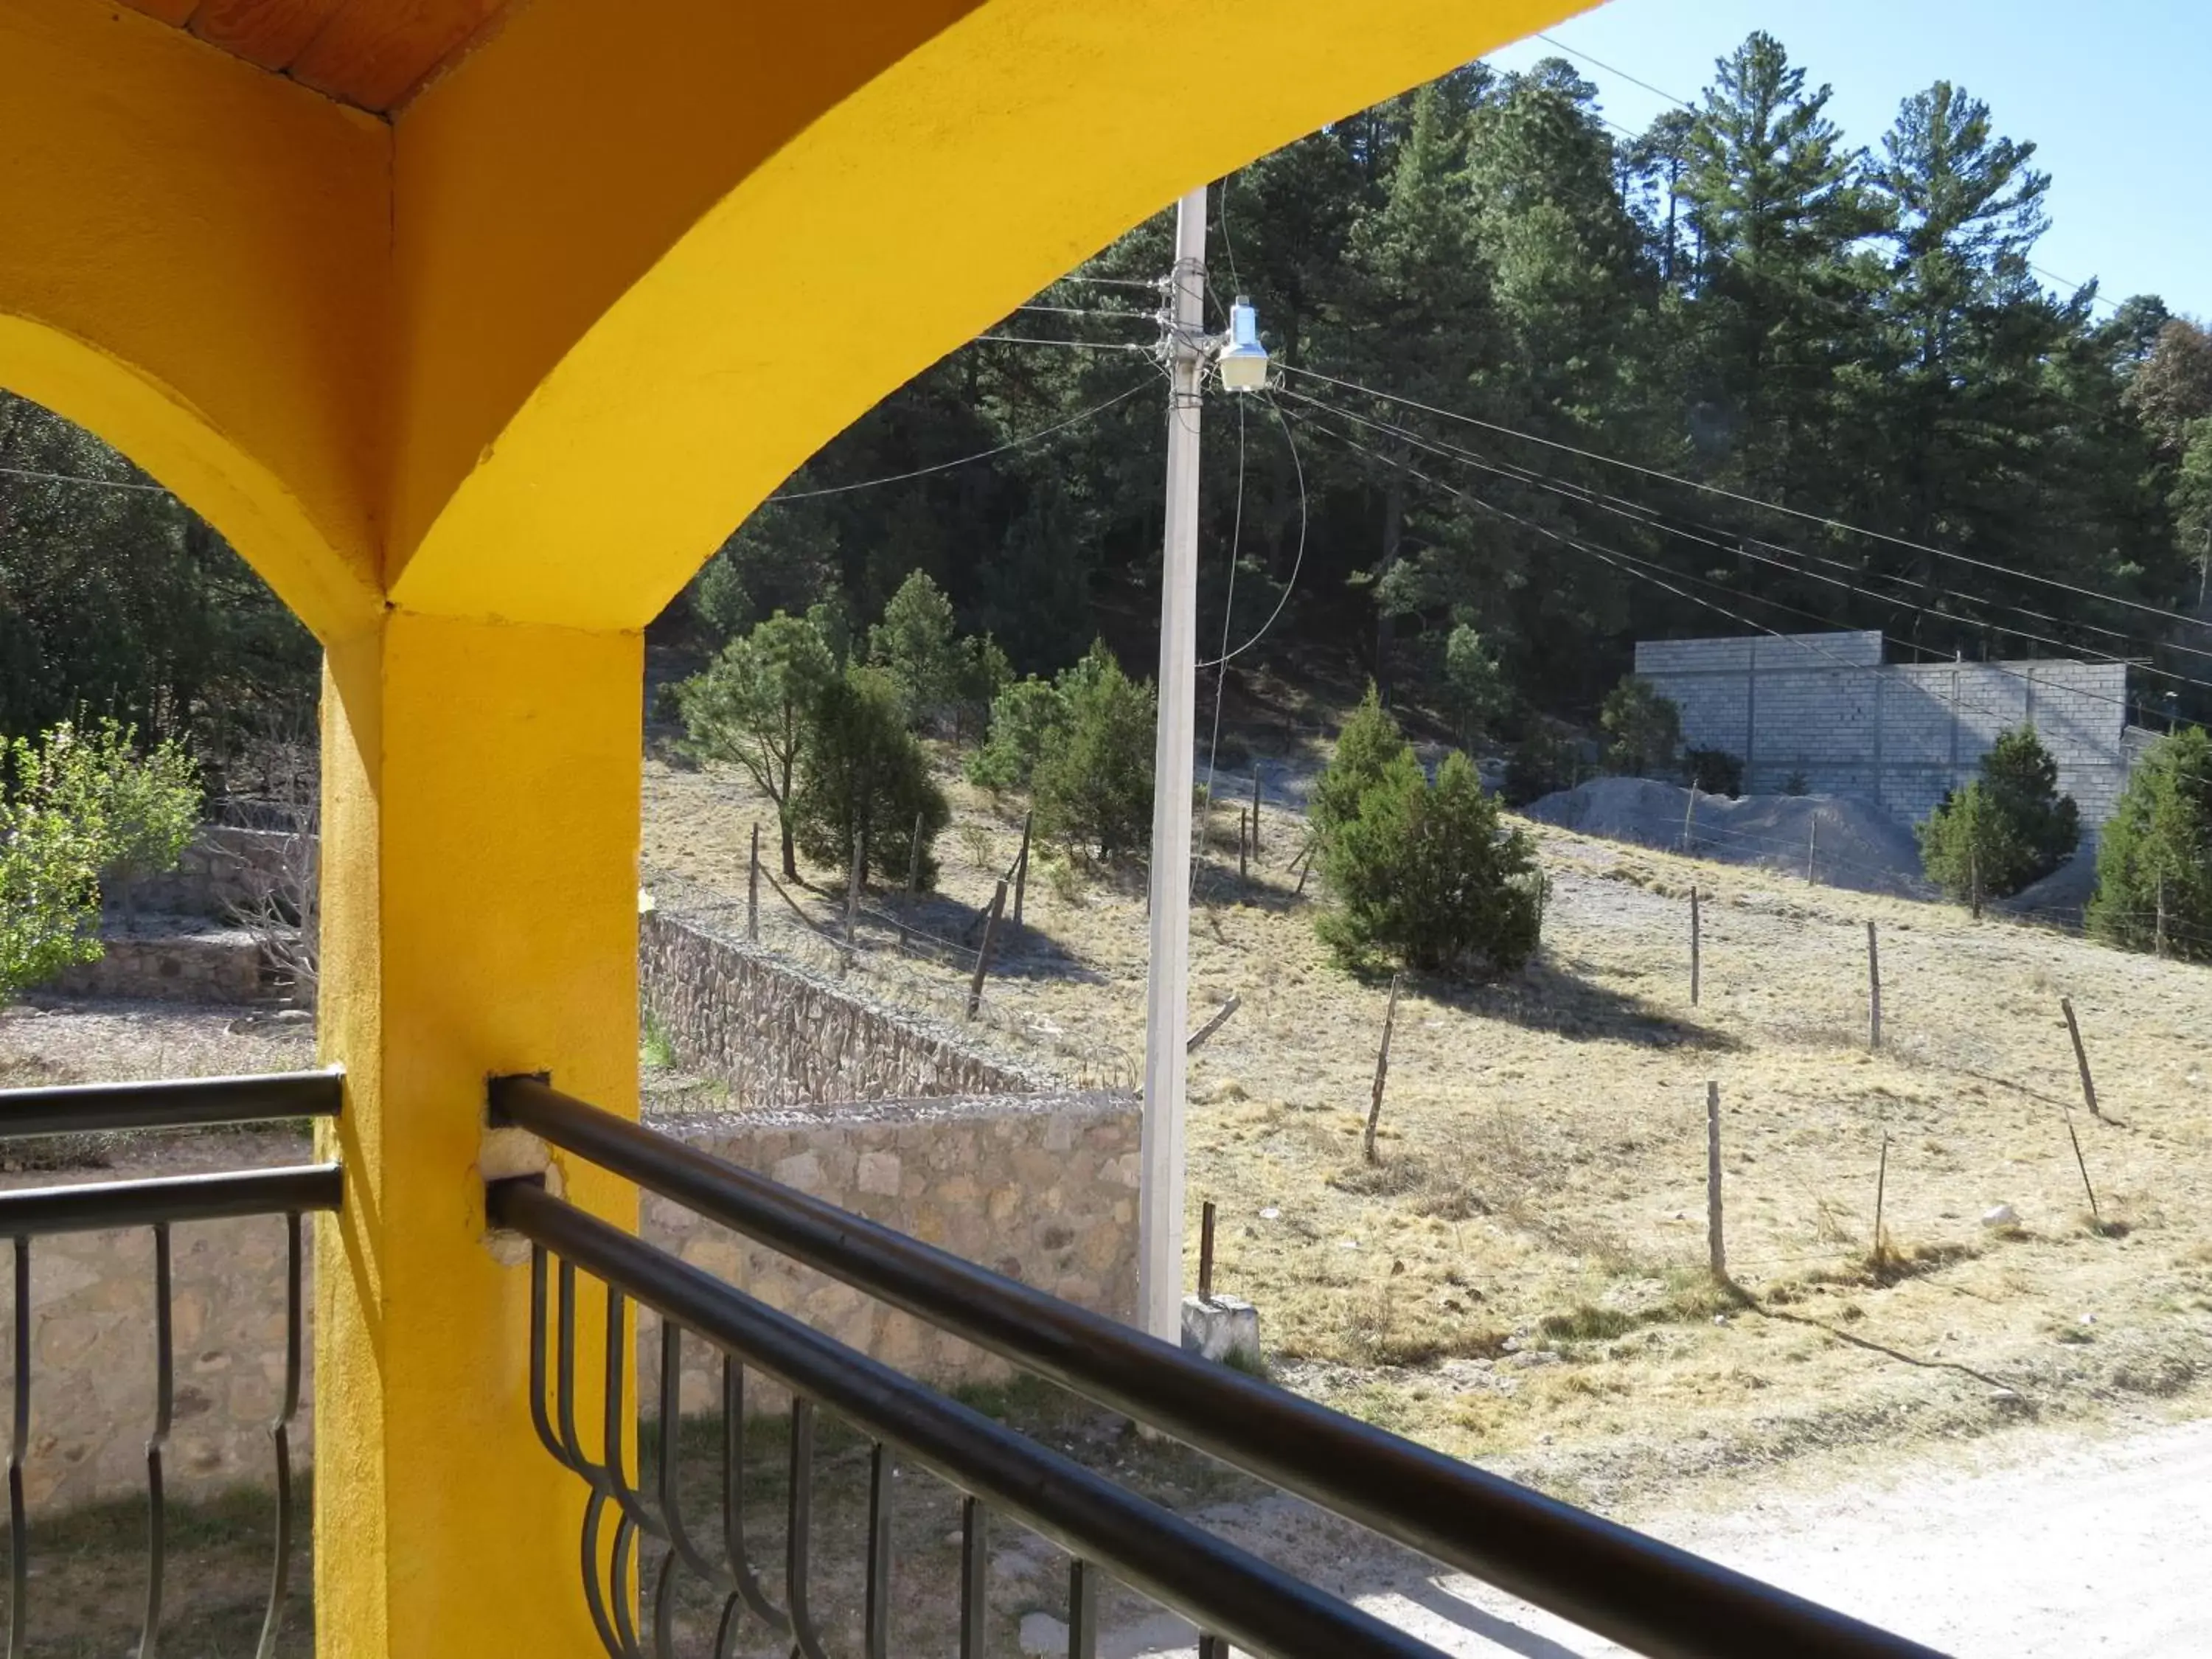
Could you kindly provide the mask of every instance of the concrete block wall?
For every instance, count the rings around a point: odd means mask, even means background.
[[[2058,763],[2060,788],[2074,797],[2092,829],[2110,815],[2132,761],[2125,734],[2125,666],[2061,659],[1884,665],[1877,632],[1643,642],[1637,648],[1637,672],[1679,703],[1687,744],[1724,749],[1744,758],[1747,791],[1779,793],[1795,776],[1812,793],[1862,794],[1911,822],[1923,819],[1947,793],[1971,780],[2000,732],[2033,724]]]

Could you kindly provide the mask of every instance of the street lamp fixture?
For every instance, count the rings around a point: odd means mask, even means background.
[[[1230,308],[1230,331],[1218,351],[1216,364],[1221,384],[1231,392],[1251,393],[1266,388],[1270,357],[1258,337],[1255,310],[1246,297],[1239,295]]]

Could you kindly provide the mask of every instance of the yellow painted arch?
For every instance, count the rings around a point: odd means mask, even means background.
[[[1580,8],[1571,0],[1282,0],[1258,8],[1226,0],[1024,0],[786,8],[771,21],[722,0],[653,0],[623,9],[619,29],[596,0],[536,0],[492,44],[402,114],[398,128],[398,282],[407,386],[388,572],[396,600],[423,611],[597,627],[641,626],[775,483],[877,399],[1191,185]],[[576,317],[617,285],[574,343],[550,319]]]
[[[309,624],[328,638],[371,623],[379,604],[374,497],[384,410],[378,365],[386,315],[389,129],[238,62],[145,16],[78,0],[8,0],[0,9],[0,384],[52,407],[119,447],[214,522]]]

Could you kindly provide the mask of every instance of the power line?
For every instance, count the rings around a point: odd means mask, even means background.
[[[1030,446],[1095,417],[1146,389],[1148,383],[1139,382],[1103,402],[1054,423],[989,449],[937,464],[850,483],[799,491],[781,492],[765,498],[768,504],[836,495],[924,477],[970,465]]]
[[[1692,582],[1814,620],[1826,620],[1758,594],[1739,594],[1635,555],[1593,545],[1583,539],[1559,532],[1499,507],[1469,491],[1434,478],[1407,462],[1382,454],[1345,434],[1309,420],[1303,422],[1327,433],[1371,459],[1398,469],[1460,500],[1507,520],[1549,539],[1567,545],[1633,575],[1638,575],[1687,602],[1724,617],[1741,626],[1781,639],[1789,637],[1779,630],[1644,573],[1657,570],[1675,580]],[[2072,690],[2069,694],[2127,710],[2132,707],[2126,699],[2084,690]],[[1865,665],[1846,662],[1815,642],[1798,635],[1796,642],[1844,668],[1858,669]],[[2033,674],[2000,662],[1978,665],[2033,684]],[[1304,400],[1342,418],[1358,419],[1347,412],[1308,399]],[[1878,630],[1886,644],[1905,645],[1885,631]],[[1434,451],[1452,459],[1449,452]]]
[[[2079,654],[2210,691],[2212,683],[2152,664],[2134,662],[2118,654],[1974,616],[1965,616],[1929,605],[1924,598],[1881,594],[1863,586],[1860,579],[1847,581],[1752,551],[1753,546],[1850,570],[1855,567],[1782,544],[1741,538],[1734,542],[1714,539],[1725,532],[1701,525],[1713,534],[1700,535],[1669,524],[1652,508],[1511,464],[1501,464],[1400,426],[1354,413],[1288,390],[1284,395],[1437,453],[1626,519],[1638,526],[1703,545],[1731,556],[1770,565],[1809,580],[1896,605],[1905,605],[1964,626],[1983,629]],[[2021,607],[1942,588],[1942,595],[1966,604],[1999,604],[2004,609],[2064,626],[2068,623]],[[2169,648],[2212,660],[2212,652],[2171,643]],[[1899,583],[1907,578],[1873,572],[1869,579]],[[1832,623],[1832,619],[1796,610],[1795,614]],[[2095,629],[2124,641],[2128,636],[2100,628]]]
[[[1389,403],[1484,429],[1711,495],[1770,511],[1844,533],[1858,536],[2158,617],[2163,622],[2187,623],[2212,630],[2212,620],[2203,619],[1945,549],[1689,478],[1505,425],[1385,392],[1296,365],[1285,364],[1285,371]]]
[[[1154,348],[1140,344],[991,334],[982,334],[972,337],[970,343],[981,342],[1053,347],[1102,351],[1138,352],[1150,355]]]
[[[34,481],[84,485],[91,487],[170,495],[173,493],[158,483],[131,482],[0,465],[0,475]]]
[[[1260,629],[1242,644],[1213,661],[1199,663],[1199,669],[1218,668],[1258,645],[1281,617],[1295,590],[1302,568],[1310,528],[1310,502],[1303,462],[1288,420],[1278,402],[1271,396],[1267,400],[1270,409],[1276,414],[1291,454],[1299,491],[1300,526],[1292,568],[1274,610]]]
[[[1601,60],[1588,53],[1566,46],[1549,34],[1540,32],[1534,37],[1553,46],[1563,54],[1635,85],[1685,109],[1694,109],[1691,102]]]

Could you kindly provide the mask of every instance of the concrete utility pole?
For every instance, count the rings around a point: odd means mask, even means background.
[[[1176,254],[1170,295],[1171,388],[1168,433],[1166,500],[1151,872],[1150,942],[1139,1206],[1139,1302],[1142,1325],[1151,1334],[1170,1342],[1180,1342],[1185,1166],[1184,1137],[1189,890],[1188,869],[1194,783],[1200,386],[1203,362],[1206,187],[1200,186],[1182,198],[1177,212]]]

